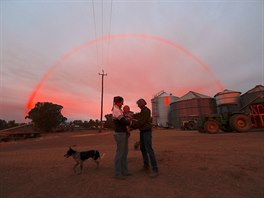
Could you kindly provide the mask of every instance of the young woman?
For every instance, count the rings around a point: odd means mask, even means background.
[[[114,161],[115,177],[117,179],[125,179],[125,175],[126,176],[132,175],[128,172],[127,160],[128,150],[128,137],[127,128],[130,124],[130,122],[129,121],[125,119],[122,109],[123,104],[124,100],[121,96],[114,97],[112,112],[113,120],[115,125],[115,129],[114,136],[116,144],[117,147]]]

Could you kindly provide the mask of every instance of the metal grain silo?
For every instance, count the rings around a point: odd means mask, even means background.
[[[264,92],[264,86],[260,85],[258,85],[256,86],[242,95],[241,95],[240,99],[241,103],[241,106],[244,106],[248,104],[248,103],[253,104],[263,104],[264,102],[264,98],[260,96],[263,96]]]
[[[253,88],[245,93],[240,97],[241,107],[244,112],[250,113],[252,122],[254,128],[263,128],[264,126],[264,86],[260,85],[258,85]]]
[[[170,123],[176,128],[181,128],[185,122],[194,121],[196,121],[198,117],[202,115],[207,114],[215,113],[216,111],[216,106],[214,98],[201,94],[191,91],[190,91],[175,102],[170,104]]]
[[[220,113],[225,113],[238,112],[240,107],[240,96],[241,92],[226,89],[222,92],[217,93],[214,97],[216,101],[217,108],[217,112]]]
[[[152,107],[152,121],[153,125],[163,127],[168,127],[169,125],[168,115],[170,104],[178,99],[179,98],[163,91],[162,91],[158,93],[151,99]]]

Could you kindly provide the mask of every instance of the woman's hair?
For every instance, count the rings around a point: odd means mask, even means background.
[[[124,100],[121,96],[117,96],[115,97],[114,98],[113,103],[115,104],[123,101]]]
[[[116,104],[120,102],[124,101],[123,97],[119,96],[115,96],[113,100],[113,104],[112,111],[114,108],[114,104]]]

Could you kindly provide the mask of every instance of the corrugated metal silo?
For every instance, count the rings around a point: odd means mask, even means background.
[[[264,126],[264,86],[260,85],[257,85],[252,89],[246,92],[245,94],[241,95],[240,99],[242,108],[245,107],[243,110],[246,112],[250,113],[252,122],[254,128],[263,128]]]
[[[153,125],[163,127],[168,127],[169,125],[169,120],[168,115],[170,104],[178,99],[179,98],[163,91],[162,91],[158,93],[151,99],[152,105],[152,121]]]
[[[215,113],[216,111],[216,104],[214,98],[201,94],[191,91],[190,91],[175,102],[170,104],[170,123],[176,128],[181,128],[183,122],[189,121],[192,120],[196,120],[200,115]]]
[[[238,112],[240,107],[240,96],[241,92],[239,92],[226,89],[222,92],[217,93],[214,97],[216,101],[217,108],[217,112],[220,113]]]
[[[243,106],[249,103],[254,104],[263,104],[264,102],[264,98],[258,96],[263,96],[264,92],[264,86],[260,85],[258,85],[256,86],[242,95],[241,94],[241,99],[240,99],[242,107]],[[250,102],[253,101],[252,103]]]

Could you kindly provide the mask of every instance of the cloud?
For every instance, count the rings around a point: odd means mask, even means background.
[[[37,93],[34,102],[48,100],[64,105],[63,112],[75,118],[79,116],[88,119],[93,116],[99,118],[101,89],[101,77],[97,74],[103,70],[108,74],[105,78],[104,112],[110,112],[113,96],[118,95],[124,96],[126,102],[136,111],[135,101],[140,97],[147,98],[149,107],[151,97],[161,90],[180,96],[191,90],[212,96],[219,91],[219,79],[226,88],[244,92],[258,84],[263,84],[263,41],[262,32],[263,1],[239,1],[231,2],[225,1],[217,2],[201,1],[197,2],[189,1],[149,1],[145,2],[137,1],[113,1],[112,13],[110,17],[110,2],[96,1],[93,19],[93,7],[92,2],[80,1],[43,2],[23,1],[1,1],[2,11],[2,26],[1,33],[3,40],[1,47],[3,54],[1,58],[1,86],[0,109],[10,107],[13,111],[5,112],[2,117],[13,112],[15,116],[21,118],[24,113],[24,107],[35,88],[47,72],[50,74]],[[173,41],[181,47],[186,49],[203,62],[196,61],[181,50],[165,43],[136,38],[121,38],[101,41],[77,50],[75,47],[101,36],[110,34],[132,33],[149,34]],[[47,71],[55,65],[59,65],[50,73]],[[204,67],[204,63],[208,64],[209,70]],[[104,3],[104,13],[102,13],[102,2]],[[65,61],[58,62],[65,55]],[[66,53],[72,50],[72,54]]]

